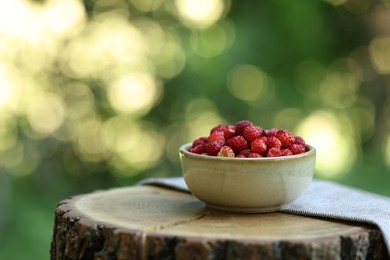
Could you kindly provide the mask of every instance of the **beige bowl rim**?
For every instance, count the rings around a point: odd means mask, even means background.
[[[205,155],[192,153],[188,151],[192,146],[192,143],[186,143],[179,148],[179,152],[183,155],[190,158],[195,158],[207,160],[218,160],[223,161],[225,160],[230,161],[234,161],[238,160],[243,161],[274,161],[291,160],[295,158],[299,158],[304,157],[311,156],[316,154],[316,150],[313,146],[306,144],[310,148],[307,152],[299,154],[287,156],[273,157],[248,158],[223,157]]]

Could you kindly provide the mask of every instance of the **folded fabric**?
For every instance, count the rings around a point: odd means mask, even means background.
[[[389,252],[390,252],[390,198],[385,197],[357,189],[341,185],[333,182],[314,179],[302,196],[296,200],[283,206],[279,211],[301,215],[314,216],[335,219],[368,223],[378,226],[382,233]],[[182,177],[174,177],[172,178],[151,178],[141,181],[139,185],[155,185],[186,192],[190,192]]]

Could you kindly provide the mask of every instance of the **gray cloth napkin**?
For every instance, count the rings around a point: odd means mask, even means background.
[[[352,221],[374,224],[380,229],[382,233],[389,252],[390,252],[390,198],[385,197],[357,189],[345,186],[328,181],[318,180],[314,179],[302,196],[296,200],[284,206],[279,210],[283,212],[301,215],[313,216]],[[183,178],[179,177],[171,178],[151,178],[141,181],[139,185],[154,185],[161,186],[185,192],[189,192]]]

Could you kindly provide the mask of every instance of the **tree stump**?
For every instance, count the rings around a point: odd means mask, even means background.
[[[375,226],[281,213],[245,214],[226,213],[210,209],[190,194],[160,187],[146,186],[134,186],[136,187],[118,188],[77,196],[61,201],[55,212],[55,220],[53,238],[51,246],[51,259],[253,259],[390,259],[381,234]]]

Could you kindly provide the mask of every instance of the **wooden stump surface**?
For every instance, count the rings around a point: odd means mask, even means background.
[[[56,209],[51,248],[51,259],[333,259],[389,259],[381,233],[373,226],[282,213],[242,214],[227,213],[209,209],[201,202],[188,193],[150,186],[134,186],[136,187],[118,188],[76,196],[61,202]]]

